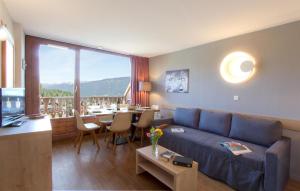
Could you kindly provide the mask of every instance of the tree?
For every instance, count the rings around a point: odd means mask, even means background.
[[[73,96],[73,93],[71,92],[61,90],[57,89],[46,89],[41,86],[43,85],[40,85],[40,93],[41,97],[64,97]]]

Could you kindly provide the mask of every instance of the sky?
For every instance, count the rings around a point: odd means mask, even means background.
[[[125,77],[131,76],[131,65],[129,57],[119,56],[108,54],[96,52],[88,50],[81,50],[80,55],[80,81],[92,81],[104,79],[108,78]],[[75,53],[73,50],[60,48],[47,45],[41,45],[39,51],[39,57],[40,83],[73,83],[75,74]]]

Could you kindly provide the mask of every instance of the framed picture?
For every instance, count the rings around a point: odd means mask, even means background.
[[[182,69],[184,70],[180,70],[166,71],[165,82],[165,86],[166,92],[171,93],[188,93],[189,91],[189,69]]]

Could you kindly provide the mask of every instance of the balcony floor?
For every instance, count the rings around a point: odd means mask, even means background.
[[[73,140],[67,140],[57,141],[53,143],[53,189],[56,190],[168,190],[168,187],[165,186],[149,174],[145,173],[138,175],[135,174],[135,149],[138,148],[138,141],[130,147],[128,144],[117,146],[115,155],[112,150],[107,148],[102,138],[100,138],[100,149],[98,153],[95,145],[93,145],[89,136],[86,136],[81,148],[81,152],[78,156],[73,145]],[[223,191],[232,190],[229,187],[222,183],[209,178],[201,173],[198,174],[198,190],[209,191]],[[293,191],[300,190],[300,184],[293,181],[290,181],[285,191]]]

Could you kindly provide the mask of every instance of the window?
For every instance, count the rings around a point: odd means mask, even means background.
[[[39,60],[40,92],[40,111],[48,115],[53,118],[63,118],[73,116],[73,110],[78,108],[81,114],[88,114],[97,113],[98,110],[113,106],[117,103],[126,103],[130,98],[131,64],[130,58],[125,56],[110,54],[73,45],[60,46],[61,43],[48,44],[46,40],[39,44]]]
[[[66,47],[59,46],[48,44],[50,45],[40,45],[39,50],[40,90],[41,102],[40,108],[41,112],[49,114],[52,118],[63,117],[68,117],[73,115],[74,103],[74,90],[75,68],[75,51]]]
[[[81,111],[82,114],[87,114],[96,113],[103,108],[111,107],[111,105],[118,103],[124,103],[128,101],[130,93],[130,85],[131,67],[131,63],[129,57],[120,56],[88,50],[81,49],[80,54],[80,89]]]

